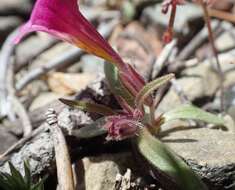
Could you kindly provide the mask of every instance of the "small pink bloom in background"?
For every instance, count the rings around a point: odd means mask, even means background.
[[[173,31],[170,29],[169,29],[163,34],[163,38],[162,38],[164,43],[166,43],[166,44],[171,42],[173,38]]]
[[[23,37],[32,32],[37,31],[41,31],[46,32],[63,40],[73,44],[88,52],[93,54],[115,64],[124,64],[122,60],[116,52],[112,48],[103,38],[96,30],[84,17],[80,12],[78,7],[77,0],[37,0],[32,13],[29,21],[21,28],[20,33],[18,37],[15,42],[18,43]]]
[[[185,2],[185,0],[164,0],[162,4],[162,11],[165,15],[168,11],[170,6],[172,6],[183,5]]]
[[[177,6],[182,5],[187,2],[185,1],[187,0],[164,0],[162,4],[162,13],[164,14],[168,13],[170,6],[171,8],[171,14],[167,30],[164,34],[163,37],[163,41],[166,43],[168,43],[172,41],[173,37],[173,28],[175,20],[176,13],[177,7]],[[201,0],[208,5],[210,5],[214,4],[217,0]],[[200,3],[200,0],[193,0],[193,2],[198,3]]]

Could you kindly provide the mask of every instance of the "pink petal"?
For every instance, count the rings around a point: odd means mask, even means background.
[[[91,53],[108,61],[116,65],[122,73],[125,73],[128,85],[126,87],[131,89],[133,87],[135,90],[134,94],[143,87],[144,82],[142,78],[135,72],[131,69],[131,67],[124,63],[120,57],[106,41],[96,30],[94,26],[88,22],[80,12],[77,4],[77,0],[37,0],[33,10],[29,21],[21,28],[19,36],[16,38],[15,43],[19,43],[22,38],[28,34],[35,31],[41,31],[46,32],[58,38],[73,44],[79,47],[89,53]]]
[[[122,65],[124,64],[120,57],[96,30],[83,16],[80,12],[77,4],[77,0],[37,0],[32,13],[30,19],[21,29],[19,36],[16,38],[15,43],[19,43],[22,38],[28,34],[35,31],[41,31],[46,32],[58,38],[69,42],[73,44],[90,53],[94,54],[111,62]]]

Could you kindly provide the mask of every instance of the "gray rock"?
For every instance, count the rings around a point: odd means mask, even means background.
[[[23,164],[25,160],[29,161],[30,167],[33,174],[38,174],[45,170],[45,168],[49,168],[50,164],[54,157],[53,145],[53,141],[51,133],[47,131],[47,132],[42,133],[36,137],[33,141],[27,144],[26,146],[22,147],[21,151],[14,154],[13,155],[11,159],[9,161],[17,168],[22,172],[20,173],[24,173]],[[9,172],[9,168],[7,163],[6,163],[0,167],[1,172]]]
[[[32,1],[30,0],[1,0],[0,13],[0,15],[18,14],[24,14],[24,15],[29,13],[32,7]]]
[[[23,41],[18,45],[17,44],[16,53],[16,59],[17,61],[16,66],[17,68],[15,69],[18,69],[30,62],[35,58],[39,56],[42,52],[46,50],[52,46],[58,41],[53,38],[49,37],[48,35],[40,33],[42,34],[38,35],[35,35],[28,38]]]
[[[222,52],[235,47],[235,44],[232,36],[231,33],[227,32],[224,32],[222,35],[217,38],[215,44],[217,48],[217,50]]]
[[[85,55],[81,58],[81,61],[80,65],[84,73],[85,72],[86,72],[94,74],[103,73],[104,60],[103,60],[92,55]]]
[[[202,11],[200,7],[194,4],[188,3],[190,4],[188,4],[184,6],[179,6],[177,10],[177,14],[175,22],[176,23],[174,27],[175,31],[178,32],[188,32],[189,30],[188,21],[199,18],[203,15]],[[150,7],[145,9],[143,13],[143,20],[147,20],[160,26],[166,27],[167,26],[168,26],[169,21],[170,11],[165,15],[161,12],[162,8],[161,4],[157,4],[156,6],[152,6]]]
[[[1,126],[0,129],[0,154],[7,150],[8,148],[16,142],[17,142],[18,139],[13,135],[9,133],[7,129],[6,129]]]
[[[0,16],[0,43],[4,41],[7,35],[12,31],[18,26],[20,25],[22,21],[21,20],[19,17],[13,16]]]
[[[74,49],[76,49],[77,48],[67,43],[63,42],[62,42],[60,43],[59,43],[49,49],[41,54],[35,59],[34,59],[30,65],[30,69],[32,69],[37,68],[46,64],[54,59],[60,55],[66,52],[67,51]],[[38,40],[35,39],[33,44],[38,43]],[[47,40],[47,38],[43,39],[46,40]]]
[[[221,190],[235,183],[235,148],[234,150],[235,142],[235,133],[230,131],[226,131],[204,128],[189,128],[187,125],[186,127],[172,128],[170,133],[162,139],[169,146],[183,158],[191,167],[195,171],[206,181],[209,182],[211,189],[216,189]]]
[[[55,160],[54,150],[54,146],[51,132],[50,131],[50,127],[47,123],[43,123],[40,127],[40,129],[36,137],[29,141],[27,141],[23,147],[21,147],[20,151],[13,153],[10,157],[9,161],[17,168],[18,168],[21,173],[24,173],[23,166],[24,161],[29,161],[30,167],[33,174],[34,175],[39,174],[44,171],[46,171],[50,169],[53,169],[54,165],[52,164]],[[77,126],[77,123],[71,119],[71,115],[66,113],[68,113],[68,108],[64,108],[58,115],[59,120],[60,118],[60,123],[61,127],[67,127],[63,130],[67,131],[76,126]],[[7,163],[1,163],[0,161],[0,171],[3,172],[9,172],[9,167]]]
[[[128,168],[130,168],[134,163],[130,161],[133,160],[132,155],[129,153],[123,153],[119,154],[113,154],[103,155],[96,157],[92,157],[83,159],[83,163],[85,172],[84,180],[85,184],[79,184],[79,187],[83,190],[83,189],[90,190],[110,190],[114,189],[117,174],[122,173]]]
[[[57,94],[50,92],[45,92],[43,93],[42,93],[34,99],[34,100],[30,106],[29,110],[32,111],[42,107],[46,105],[47,105],[47,104],[59,99],[60,97],[61,99],[61,96]]]
[[[177,85],[182,89],[183,93],[187,96],[188,100],[193,101],[200,98],[205,97],[210,97],[214,95],[217,90],[219,86],[219,81],[217,76],[213,73],[207,75],[204,79],[201,75],[203,71],[203,69],[198,76],[190,76],[181,78],[176,80]],[[164,112],[174,108],[182,103],[179,96],[172,86],[169,91],[163,99],[160,104],[158,108],[158,111]],[[208,79],[208,77],[210,78],[212,79]]]
[[[213,98],[218,92],[220,85],[220,77],[213,64],[208,61],[204,61],[196,66],[190,68],[185,69],[182,73],[183,77],[176,80],[176,84],[182,89],[183,93],[187,96],[188,100],[193,101],[206,97]],[[169,110],[181,104],[180,98],[173,88],[171,88],[163,99],[158,108],[159,111],[164,112]],[[226,96],[229,96],[231,100],[232,93],[229,90],[234,83],[235,77],[234,65],[228,62],[224,62],[221,64],[223,72],[225,73],[225,78],[224,85],[226,89]],[[219,109],[220,104],[218,95],[214,104],[213,109]],[[226,106],[228,106],[228,102],[226,102]]]

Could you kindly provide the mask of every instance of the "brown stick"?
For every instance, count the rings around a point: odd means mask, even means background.
[[[54,146],[55,152],[57,171],[58,182],[60,189],[61,190],[75,190],[73,177],[72,166],[68,149],[66,141],[63,133],[61,129],[58,124],[57,115],[54,109],[49,109],[46,115],[47,117],[47,121],[51,128],[53,135]]]
[[[234,14],[223,11],[218,10],[214,9],[208,9],[209,16],[214,17],[219,19],[228,21],[229,22],[235,23],[235,16]]]

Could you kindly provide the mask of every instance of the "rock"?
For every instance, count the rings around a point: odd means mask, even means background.
[[[100,58],[96,57],[93,55],[84,55],[81,59],[80,65],[83,72],[86,73],[90,73],[94,74],[103,73],[104,60]]]
[[[59,99],[57,98],[61,98],[61,95],[55,93],[47,92],[43,92],[45,93],[40,93],[40,95],[36,97],[30,106],[29,110],[32,111],[42,107],[53,101]]]
[[[82,58],[76,63],[70,66],[67,70],[67,72],[72,73],[77,73],[81,72],[86,73],[91,73],[95,75],[101,73],[103,73],[104,60],[93,55],[87,54],[84,55],[80,57]]]
[[[195,4],[189,3],[184,6],[179,6],[177,10],[177,14],[175,22],[174,30],[177,32],[188,32],[190,27],[188,26],[189,21],[195,20],[201,17],[202,17],[203,13],[200,7]],[[168,26],[170,14],[170,10],[165,16],[162,12],[162,8],[161,4],[157,4],[156,6],[151,6],[143,11],[143,15],[142,17],[144,21],[152,23],[155,23],[156,25],[165,27]]]
[[[16,66],[17,68],[15,69],[18,69],[31,62],[32,62],[33,59],[39,56],[42,52],[50,47],[56,43],[58,41],[43,33],[40,33],[40,35],[34,35],[27,38],[18,45],[17,44],[16,53],[16,59],[17,61]]]
[[[96,0],[85,0],[84,2],[93,6],[101,6],[101,5],[104,5],[107,2],[107,0],[100,0],[100,1],[96,1]],[[108,1],[110,1],[108,0]]]
[[[80,91],[83,89],[94,80],[97,77],[94,72],[92,75],[89,73],[76,73],[78,74],[64,73],[55,72],[48,75],[48,79],[47,81],[50,89],[54,92],[61,95],[70,95]]]
[[[32,7],[32,1],[30,0],[1,0],[0,13],[0,15],[8,15],[21,14],[25,15],[29,13],[31,11]]]
[[[0,43],[4,41],[8,34],[12,31],[18,26],[21,24],[21,19],[19,17],[13,16],[0,16]]]
[[[176,80],[176,84],[180,87],[186,96],[187,96],[188,100],[193,101],[197,99],[214,95],[214,94],[218,88],[219,84],[219,80],[215,77],[214,79],[210,80],[199,77],[201,76],[196,77],[192,77],[188,76],[190,77],[184,77]],[[169,111],[169,110],[174,108],[182,103],[179,96],[176,92],[172,86],[169,91],[163,99],[159,105],[158,110],[161,112]],[[213,78],[213,74],[209,77]]]
[[[175,108],[176,107],[181,104],[181,102],[180,98],[177,94],[173,89],[174,88],[170,88],[170,89],[162,100],[157,108],[157,112],[162,113],[163,113],[170,110],[171,109]]]
[[[96,157],[84,158],[82,161],[84,169],[84,177],[83,175],[84,180],[79,180],[85,182],[85,184],[79,184],[79,186],[82,190],[86,189],[87,190],[110,190],[114,189],[117,174],[121,173],[124,174],[127,168],[133,168],[135,164],[132,162],[133,158],[132,159],[132,154],[128,153],[121,153],[117,154],[107,154]]]
[[[15,136],[8,132],[8,129],[6,129],[1,126],[0,129],[0,145],[1,143],[0,150],[0,154],[1,154],[5,151],[12,145],[18,141],[18,140]]]
[[[54,59],[59,55],[63,54],[63,53],[77,47],[74,47],[68,43],[64,42],[62,42],[57,44],[48,50],[44,52],[34,60],[32,62],[30,66],[31,70],[32,69],[42,66],[46,64],[50,61]],[[35,43],[38,43],[38,41],[36,42],[35,40]]]
[[[208,61],[205,61],[194,67],[190,67],[186,69],[182,72],[183,77],[176,80],[176,84],[179,86],[190,101],[194,101],[199,100],[202,98],[209,98],[213,99],[213,98],[218,91],[220,86],[220,78],[217,72],[212,64]],[[174,89],[175,88],[170,88],[166,95],[163,99],[158,108],[162,112],[166,111],[175,107],[181,103],[180,99]],[[234,66],[228,62],[224,62],[221,64],[222,68],[225,73],[225,80],[224,85],[226,89],[229,89],[235,80],[235,75],[233,70]],[[214,109],[218,108],[220,104],[218,97],[215,104]]]
[[[31,170],[33,174],[40,174],[45,168],[49,168],[52,160],[53,160],[54,156],[53,145],[53,141],[51,133],[48,130],[40,134],[30,142],[26,143],[26,145],[22,147],[20,151],[13,154],[10,160],[9,160],[23,175],[24,171],[23,166],[24,161],[29,161],[30,167]],[[7,163],[1,163],[0,161],[0,171],[3,172],[9,172],[9,168]]]
[[[54,146],[52,136],[53,136],[50,131],[50,127],[47,123],[43,123],[43,124],[39,126],[40,130],[37,135],[33,138],[29,140],[22,146],[18,152],[18,149],[13,153],[10,156],[9,160],[23,175],[24,171],[23,169],[24,161],[28,161],[32,172],[32,175],[36,175],[37,176],[43,172],[47,171],[52,170],[54,169],[55,163]],[[69,109],[65,108],[64,109],[59,112],[58,111],[58,116],[61,127],[65,127],[64,130],[69,130],[73,128],[78,127],[76,122],[73,121],[70,114],[68,114],[68,110]],[[0,161],[0,171],[3,172],[9,172],[9,167],[7,163],[8,162]]]
[[[235,47],[235,42],[234,44],[233,38],[229,32],[224,32],[223,34],[216,39],[215,44],[216,46],[218,51],[222,52]]]
[[[228,88],[227,91],[225,93],[225,105],[227,108],[230,107],[235,106],[235,85],[231,86],[230,86],[229,90]]]
[[[235,183],[235,148],[234,150],[235,142],[235,133],[212,129],[204,128],[189,128],[188,126],[184,126],[186,127],[172,128],[166,137],[162,139],[170,148],[179,154],[190,166],[195,172],[202,176],[204,180],[210,184],[210,189],[217,190],[222,190],[231,185]]]

